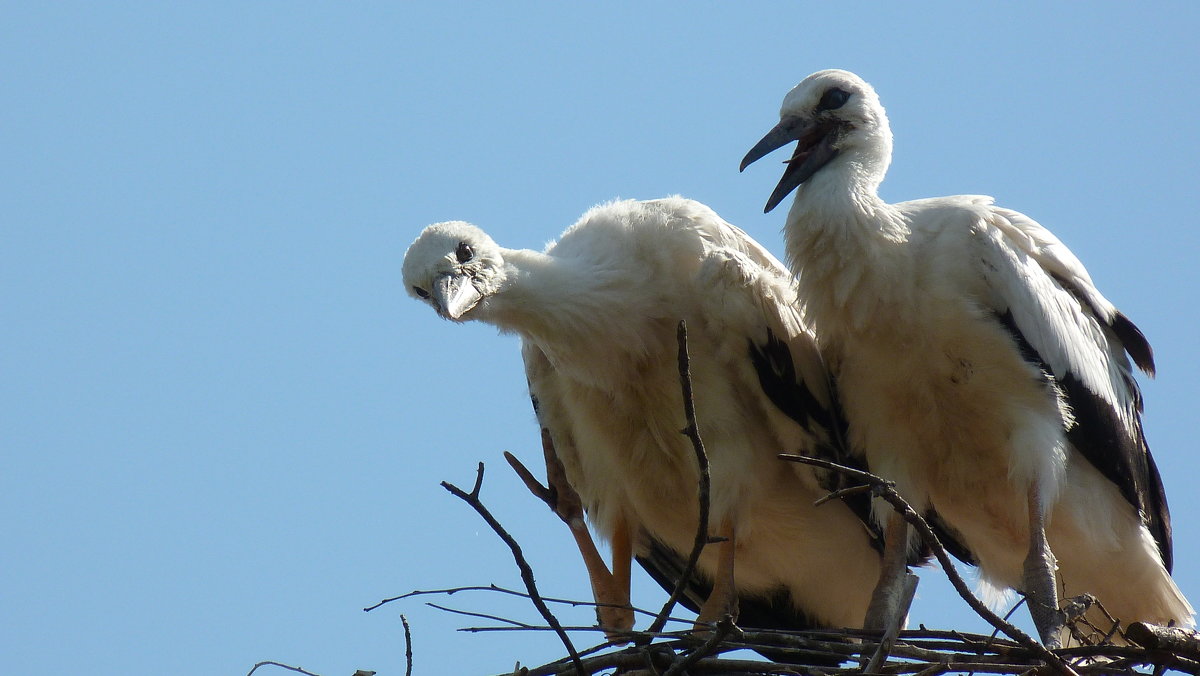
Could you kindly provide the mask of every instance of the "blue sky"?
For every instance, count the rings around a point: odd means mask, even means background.
[[[1145,383],[1146,427],[1173,507],[1178,581],[1186,594],[1200,599],[1200,503],[1194,491],[1197,360],[1195,193],[1198,176],[1196,5],[1106,3],[900,6],[862,3],[478,3],[63,3],[7,3],[0,11],[0,227],[0,406],[0,524],[0,673],[242,674],[258,660],[281,660],[330,676],[371,668],[384,676],[404,673],[401,611],[412,623],[417,673],[490,673],[556,658],[562,650],[549,634],[459,634],[454,628],[475,623],[409,601],[366,614],[361,607],[413,588],[520,582],[505,548],[470,510],[437,486],[442,479],[469,486],[477,460],[489,464],[483,497],[524,546],[547,594],[587,598],[586,579],[565,529],[525,492],[501,461],[505,449],[534,462],[540,453],[515,339],[483,326],[452,326],[402,294],[399,269],[403,251],[425,224],[450,218],[474,221],[508,247],[541,247],[591,205],[616,197],[653,198],[676,193],[704,201],[778,253],[783,212],[760,213],[779,171],[771,161],[737,173],[742,154],[774,123],[782,95],[807,73],[826,67],[851,68],[876,86],[891,116],[897,154],[882,192],[890,200],[984,192],[1048,225],[1085,261],[1103,291],[1142,327],[1156,349],[1160,377]],[[982,627],[928,570],[911,620],[932,626]],[[533,608],[483,595],[456,595],[451,606],[535,620]],[[634,602],[656,608],[663,596],[640,577]]]

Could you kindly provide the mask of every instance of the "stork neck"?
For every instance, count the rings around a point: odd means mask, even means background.
[[[895,272],[910,265],[907,244],[911,234],[907,221],[897,209],[879,198],[872,184],[848,179],[845,173],[819,174],[799,189],[789,214],[785,231],[786,249],[790,265],[798,274],[800,289],[815,327],[824,337],[839,340],[851,333],[867,329],[872,323],[886,316],[888,307],[896,307],[910,290],[895,283]]]
[[[562,259],[531,250],[504,250],[506,278],[503,288],[490,299],[487,315],[482,318],[507,331],[512,331],[539,342],[553,338],[575,340],[613,331],[613,324],[621,324],[621,317],[612,316],[615,310],[630,308],[621,301],[636,302],[628,291],[629,281],[638,277],[622,270],[603,268],[582,259]]]

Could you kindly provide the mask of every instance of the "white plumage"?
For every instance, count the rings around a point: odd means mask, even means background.
[[[747,154],[742,168],[789,141],[799,143],[767,207],[768,212],[793,190],[797,191],[785,228],[788,257],[812,322],[836,376],[850,428],[851,446],[863,452],[873,471],[895,480],[901,493],[918,507],[935,510],[977,559],[984,580],[998,587],[1017,588],[1057,606],[1056,592],[1094,594],[1119,620],[1193,625],[1193,610],[1171,579],[1170,520],[1158,473],[1140,428],[1141,399],[1126,352],[1147,372],[1153,374],[1152,352],[1141,333],[1099,293],[1082,264],[1053,234],[1021,213],[995,206],[987,196],[957,196],[887,204],[876,195],[891,158],[891,131],[874,89],[852,73],[829,69],[807,77],[784,98],[779,125]],[[1030,604],[1044,641],[1058,640],[1057,613],[1039,615]],[[1058,565],[1056,588],[1052,556],[1039,545],[1037,530],[1044,525]]]
[[[706,548],[699,569],[720,590],[727,576],[741,598],[742,622],[757,626],[859,626],[881,565],[870,531],[844,502],[812,506],[824,492],[810,469],[778,461],[777,452],[817,453],[833,442],[839,423],[823,363],[797,308],[794,285],[786,268],[753,240],[700,203],[675,197],[651,201],[620,201],[593,208],[544,251],[501,249],[480,229],[460,221],[429,225],[406,253],[403,278],[410,294],[428,300],[443,318],[484,321],[521,337],[529,384],[540,416],[595,527],[615,545],[626,540],[656,578],[671,580],[670,563],[691,551],[698,515],[696,462],[689,441],[679,432],[685,423],[676,362],[676,324],[686,320],[698,422],[711,463],[711,531],[731,541]],[[729,604],[711,598],[700,619],[715,620]],[[722,554],[735,553],[733,569],[722,563]]]

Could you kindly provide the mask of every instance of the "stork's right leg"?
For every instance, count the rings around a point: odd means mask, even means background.
[[[632,628],[634,621],[633,611],[630,607],[630,574],[632,555],[632,541],[630,529],[624,519],[620,519],[612,540],[613,568],[611,574],[599,553],[581,514],[578,518],[569,520],[568,524],[587,568],[595,602],[598,622],[609,639],[615,639]]]
[[[903,622],[905,618],[897,616],[908,611],[904,602],[906,578],[908,574],[907,567],[908,532],[907,524],[898,512],[891,512],[885,525],[884,540],[884,551],[882,559],[880,577],[872,596],[863,625],[864,629],[887,631]]]
[[[717,535],[723,539],[718,545],[718,557],[712,590],[701,608],[696,621],[696,629],[705,629],[704,625],[716,622],[727,614],[736,619],[738,612],[738,598],[735,581],[734,566],[736,545],[734,529],[731,520],[725,519],[721,525]]]
[[[1042,502],[1038,488],[1035,483],[1030,489],[1028,500],[1030,540],[1028,553],[1024,562],[1023,581],[1024,591],[1032,618],[1044,645],[1052,649],[1061,647],[1061,637],[1065,619],[1059,607],[1056,582],[1056,560],[1049,546],[1046,534],[1046,509]]]

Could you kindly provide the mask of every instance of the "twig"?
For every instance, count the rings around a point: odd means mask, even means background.
[[[830,501],[848,496],[871,491],[873,487],[864,484],[838,489],[831,492],[814,501],[813,506],[818,507]]]
[[[686,323],[682,319],[677,326],[678,360],[678,370],[682,393],[686,425],[681,431],[690,440],[696,457],[699,476],[699,516],[693,548],[672,593],[647,631],[652,634],[662,630],[673,608],[694,572],[703,549],[709,542],[708,528],[710,504],[709,496],[711,480],[708,460],[697,425],[688,351]]]
[[[954,588],[964,600],[980,617],[1064,674],[1078,676],[1077,672],[1060,657],[1016,627],[1000,618],[976,597],[959,574],[953,562],[926,520],[911,507],[896,491],[893,483],[875,475],[817,458],[788,454],[779,454],[781,459],[820,467],[852,476],[875,487],[877,495],[886,501],[910,524],[915,528],[925,543],[930,546]]]
[[[406,667],[405,676],[412,676],[413,661],[412,642],[410,626],[406,616],[401,613],[400,617],[402,624],[404,633],[405,647]]]
[[[735,628],[732,617],[727,614],[716,622],[716,627],[712,634],[705,643],[674,664],[664,672],[663,676],[677,676],[687,673],[687,669],[701,659],[713,653],[727,636],[733,632]]]
[[[278,662],[272,661],[261,661],[263,662],[256,663],[248,673],[247,676],[252,676],[259,667],[266,666],[274,666],[309,676],[320,676],[299,667],[292,666]]]
[[[401,595],[388,598],[363,610],[368,612],[384,604],[417,596],[438,594],[450,596],[463,591],[489,591],[526,599],[533,599],[528,593],[491,584],[486,586],[468,586],[431,590],[417,590]],[[479,632],[518,631],[554,631],[553,627],[531,625],[500,617],[484,616],[511,625],[499,627],[470,627],[461,629],[462,631]],[[601,605],[593,601],[584,601],[544,596],[541,599],[547,603],[554,603],[576,607],[597,607]],[[602,627],[592,625],[585,627],[563,626],[567,632],[583,631],[603,631]],[[644,635],[651,639],[659,637],[674,637],[676,632],[660,632],[656,634],[649,634],[645,632],[631,632],[631,635]],[[428,602],[431,607],[458,614],[467,614],[464,612]],[[635,613],[653,617],[657,614],[641,608],[630,606]],[[691,623],[691,620],[678,617],[669,617],[667,621],[679,623]]]
[[[549,428],[541,427],[541,439],[546,469],[547,485],[543,486],[518,458],[505,450],[504,455],[509,464],[533,495],[543,502],[568,526],[584,564],[592,587],[597,619],[601,625],[610,626],[610,631],[606,635],[612,640],[623,643],[625,630],[616,629],[632,622],[635,610],[628,602],[628,586],[618,582],[601,555],[586,523],[582,499],[567,478],[565,468],[557,452]],[[619,597],[614,598],[613,593],[617,585],[621,586]]]
[[[531,625],[518,621],[490,614],[461,610],[433,603],[427,603],[428,606],[442,611],[454,614],[491,620],[508,624],[512,626],[512,628],[524,630],[533,629],[535,625]]]
[[[642,671],[638,673],[660,673],[675,663],[676,655],[663,651],[646,651],[638,649],[625,649],[585,659],[584,664],[590,675],[615,668],[619,674],[626,669],[636,670],[650,668],[659,671],[655,672]],[[806,667],[771,662],[717,658],[701,658],[691,665],[688,673],[697,674],[702,673],[723,674],[727,676],[738,674],[768,675],[785,674],[810,674],[821,673]],[[525,676],[555,676],[565,673],[558,664],[553,663],[524,671]]]
[[[442,486],[451,493],[468,503],[488,524],[509,547],[528,591],[532,602],[550,626],[553,627],[567,650],[578,674],[582,676],[586,674],[577,652],[568,636],[538,593],[532,569],[524,557],[520,546],[515,540],[501,525],[479,499],[479,495],[484,473],[484,464],[479,462],[474,487],[469,494],[449,482],[441,482]]]

